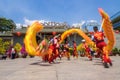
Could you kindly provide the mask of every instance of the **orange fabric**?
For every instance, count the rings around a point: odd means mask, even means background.
[[[107,43],[106,50],[108,50],[108,53],[111,51],[114,46],[115,42],[115,38],[113,30],[113,25],[112,27],[111,21],[107,13],[105,12],[104,11],[102,8],[100,8],[98,9],[100,14],[102,18],[102,27],[104,31],[104,33],[107,39],[108,39]]]

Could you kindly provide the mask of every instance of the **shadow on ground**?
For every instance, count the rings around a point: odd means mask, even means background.
[[[52,66],[54,64],[60,64],[62,62],[57,62],[51,63],[51,64],[47,62],[39,61],[40,62],[35,62],[30,64],[30,65],[34,65],[47,66]]]

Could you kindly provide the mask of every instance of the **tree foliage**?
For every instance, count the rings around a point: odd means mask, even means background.
[[[0,31],[11,31],[11,30],[16,28],[16,26],[13,20],[4,18],[0,18]]]

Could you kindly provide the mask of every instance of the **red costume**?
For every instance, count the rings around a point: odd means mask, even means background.
[[[107,53],[105,49],[106,45],[107,46],[105,42],[104,41],[104,34],[105,33],[96,31],[95,33],[94,31],[94,40],[96,44],[96,46],[99,50],[98,49],[99,52],[97,53],[101,53],[102,51],[102,59],[105,64],[106,62],[105,66],[108,67],[107,63],[110,63],[111,67],[112,65],[110,58],[109,58]]]
[[[69,45],[67,41],[64,45],[64,53],[68,60],[70,60],[70,56],[69,47]]]
[[[51,42],[48,48],[48,50],[49,58],[48,56],[49,63],[54,62],[53,59],[54,61],[53,55],[53,51],[54,47],[52,43]]]
[[[84,41],[83,44],[82,48],[83,47],[85,49],[85,53],[87,57],[91,60],[92,60],[92,56],[90,54],[90,49],[87,43]]]
[[[75,43],[73,40],[73,57],[74,57],[78,58],[77,47],[76,41]]]
[[[58,52],[59,46],[58,38],[54,37],[53,40],[53,45],[54,49],[53,47],[54,59],[56,59],[59,55],[59,50]]]
[[[94,33],[94,40],[96,44],[97,48],[99,48],[101,51],[105,45],[106,47],[106,43],[104,41],[104,33],[102,32],[98,32],[98,31]]]

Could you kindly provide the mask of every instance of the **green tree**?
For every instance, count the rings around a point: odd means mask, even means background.
[[[16,28],[16,25],[13,20],[4,18],[0,18],[0,30],[1,32],[6,31],[10,31]]]

